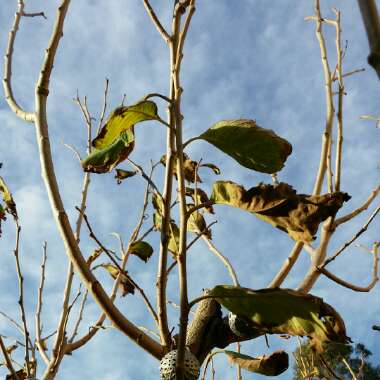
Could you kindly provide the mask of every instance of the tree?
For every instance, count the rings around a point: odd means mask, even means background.
[[[55,114],[46,107],[53,80],[52,71],[60,46],[65,24],[70,18],[69,0],[63,0],[59,6],[51,37],[35,88],[35,102],[30,112],[20,106],[12,87],[12,67],[15,41],[20,21],[27,17],[44,17],[43,13],[26,13],[24,1],[20,0],[7,47],[4,85],[7,102],[16,115],[35,126],[42,174],[49,198],[49,203],[69,260],[68,271],[60,317],[52,337],[43,328],[41,319],[49,245],[44,245],[37,307],[35,339],[31,334],[25,306],[23,275],[20,259],[21,220],[12,184],[5,175],[1,187],[3,202],[0,215],[3,220],[7,214],[15,221],[15,255],[19,284],[19,302],[24,339],[13,347],[1,344],[7,370],[11,378],[38,377],[49,380],[56,376],[64,359],[89,342],[104,328],[106,319],[117,329],[156,359],[161,360],[161,370],[175,371],[178,379],[190,376],[197,377],[198,366],[205,362],[204,371],[215,355],[230,344],[246,340],[253,340],[267,334],[309,336],[314,350],[321,353],[325,343],[348,341],[342,316],[327,302],[309,293],[321,275],[338,284],[359,292],[372,290],[377,281],[378,241],[368,249],[373,259],[373,276],[368,286],[358,286],[339,277],[325,268],[362,235],[379,212],[372,204],[379,192],[379,183],[365,201],[348,212],[342,209],[350,198],[342,186],[342,169],[344,76],[355,72],[343,72],[340,11],[334,11],[333,18],[322,18],[318,2],[311,20],[316,22],[325,79],[327,110],[320,161],[313,191],[306,194],[277,178],[292,150],[292,144],[280,132],[260,127],[261,123],[234,115],[201,130],[198,135],[187,128],[191,134],[186,141],[183,136],[184,120],[182,93],[186,88],[182,83],[181,70],[184,59],[185,42],[191,30],[195,8],[195,0],[174,1],[171,28],[164,25],[148,0],[143,1],[146,11],[170,51],[169,92],[146,88],[142,99],[136,96],[127,105],[124,100],[106,117],[109,92],[107,80],[97,130],[86,98],[76,97],[87,128],[86,149],[69,146],[80,159],[84,174],[81,202],[75,213],[76,222],[70,223],[69,213],[62,200],[62,189],[66,186],[56,179],[56,161],[52,153],[48,122]],[[232,255],[223,255],[216,246],[214,222],[209,222],[209,215],[221,204],[247,211],[281,230],[273,232],[273,239],[291,238],[294,244],[289,257],[265,289],[252,290],[241,286],[244,282],[236,276],[237,268],[231,264]],[[104,239],[104,234],[113,230],[102,230],[102,215],[89,214],[87,203],[90,180],[110,186],[104,174],[115,170],[118,183],[127,188],[137,175],[145,182],[145,191],[137,191],[143,198],[141,215],[133,205],[136,222],[133,227],[128,220],[129,240],[125,243],[124,234],[116,234],[121,249],[116,253]],[[219,279],[201,295],[199,291],[192,300],[189,296],[188,271],[187,265],[191,249],[198,244],[201,239],[228,269],[233,286],[227,286]],[[219,167],[197,156],[192,147],[198,140],[225,153],[243,167],[261,173],[269,184],[249,184],[249,190],[231,180],[215,181],[212,176],[220,172]],[[284,351],[276,351],[270,356],[255,358],[223,350],[232,362],[238,365],[238,378],[241,367],[263,374],[278,375],[288,368],[288,357]],[[161,156],[149,169],[131,156],[139,146],[139,129],[157,128],[166,134],[166,152],[160,142],[154,143]],[[341,248],[333,249],[329,244],[337,230],[370,207],[374,208],[366,222]],[[118,294],[120,288],[122,296],[138,292],[153,320],[153,329],[157,328],[159,339],[144,326],[145,317],[132,322],[131,311]],[[150,266],[154,251],[158,266],[156,280],[143,286],[130,266],[130,256],[135,255]],[[288,276],[303,249],[313,257],[297,289],[279,288]],[[338,61],[334,71],[329,65],[322,29],[324,24],[336,31]],[[95,300],[101,312],[96,322],[85,327],[82,320],[87,299]],[[172,317],[167,305],[174,297],[179,300],[179,316]],[[168,288],[168,280],[176,270],[178,274],[178,289]],[[24,354],[21,366],[11,362],[22,346]],[[72,290],[79,279],[85,289],[81,303],[76,302],[83,293]],[[156,285],[156,303],[151,292],[145,288]],[[85,241],[82,225],[87,228],[91,241]],[[336,128],[337,148],[332,145],[334,126]],[[200,183],[206,176],[209,187],[205,191]],[[110,277],[114,280],[113,288],[107,291]],[[122,210],[123,200],[121,194],[117,209]],[[145,217],[146,212],[153,215],[153,222]],[[44,364],[36,365],[38,354]],[[165,121],[162,115],[166,107],[168,116]],[[224,315],[221,306],[232,312]],[[134,303],[128,295],[127,305]],[[77,338],[81,326],[83,335]],[[332,165],[332,154],[337,164]],[[337,109],[335,122],[334,102]]]
[[[373,380],[380,379],[380,366],[371,364],[368,360],[372,354],[363,344],[359,343],[354,346],[350,345],[329,345],[324,353],[322,359],[317,357],[307,342],[303,342],[297,349],[294,355],[296,360],[294,368],[294,379],[298,380],[316,377],[321,378],[333,378],[338,377],[344,379],[354,379],[353,375],[358,379],[364,379]]]

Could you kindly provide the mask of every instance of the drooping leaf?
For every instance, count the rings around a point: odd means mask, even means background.
[[[207,229],[207,225],[203,216],[199,211],[195,211],[190,214],[188,219],[187,226],[187,231],[199,234],[197,233],[202,233],[210,239],[212,238],[211,230]],[[188,204],[187,207],[188,210],[195,206],[192,204]]]
[[[133,243],[132,242],[130,249],[130,253],[135,255],[139,257],[142,261],[147,262],[152,255],[153,253],[153,249],[150,244],[144,241],[138,241]]]
[[[289,366],[289,359],[288,355],[285,351],[281,350],[276,351],[268,356],[264,355],[257,358],[252,357],[239,353],[231,351],[225,350],[224,352],[228,357],[229,361],[233,364],[238,365],[245,370],[267,376],[277,376],[287,370]]]
[[[6,346],[6,351],[9,355],[15,350],[19,347],[18,344],[13,344],[11,345],[7,347]]]
[[[123,180],[127,179],[128,178],[132,177],[138,173],[135,171],[131,171],[120,169],[116,169],[115,179],[117,179],[117,184],[121,184]]]
[[[1,176],[0,179],[0,193],[2,196],[5,205],[4,209],[15,218],[17,218],[17,212],[16,205],[13,199],[12,195],[3,178]],[[1,210],[0,213],[1,215]]]
[[[109,145],[101,149],[94,149],[91,154],[84,159],[81,163],[85,172],[104,173],[112,171],[114,167],[126,159],[132,151],[134,147],[134,142],[135,138],[133,125],[130,129],[123,131],[120,136]]]
[[[317,196],[299,194],[289,185],[285,183],[281,183],[276,185],[261,184],[248,190],[241,186],[232,182],[226,181],[219,181],[214,184],[211,200],[218,204],[224,204],[236,207],[250,212],[261,219],[267,222],[283,231],[287,232],[294,240],[308,243],[312,241],[318,229],[319,224],[329,217],[335,216],[338,211],[342,206],[344,202],[349,200],[350,196],[346,193],[338,192]]]
[[[135,286],[132,280],[126,272],[125,272],[123,273],[122,273],[120,282],[119,286],[122,292],[123,297],[127,295],[128,294],[134,294],[135,288]],[[120,271],[119,270],[115,265],[111,264],[101,264],[100,266],[106,269],[113,279],[116,279],[118,276]]]
[[[192,161],[186,153],[183,153],[183,154],[184,176],[187,181],[193,183],[195,182],[195,178],[198,183],[202,182],[197,172],[198,163],[196,161]],[[160,162],[165,166],[166,166],[166,155],[162,155]],[[178,178],[177,167],[175,163],[174,168],[174,174],[175,178]]]
[[[162,220],[163,210],[164,206],[161,198],[157,194],[153,194],[152,199],[152,204],[156,211],[153,215],[153,222],[155,229],[161,231],[162,225]],[[174,255],[174,256],[178,254],[179,248],[179,228],[172,219],[169,223],[169,237],[168,248]]]
[[[282,169],[287,158],[292,153],[292,146],[288,141],[275,134],[272,130],[262,128],[258,126],[254,120],[244,119],[226,120],[218,122],[200,136],[200,138],[210,143],[225,153],[232,157],[243,166],[260,172],[269,173],[276,173]]]
[[[200,167],[206,167],[210,169],[215,173],[213,174],[220,175],[221,172],[219,168],[215,165],[211,163],[202,163],[201,162]]]
[[[104,126],[103,126],[98,135],[92,142],[93,147],[100,150],[109,146],[124,132],[129,130],[136,124],[143,121],[158,119],[157,109],[157,105],[153,102],[149,100],[144,100],[136,103],[136,104],[126,107],[122,106],[115,109],[112,113]]]
[[[261,329],[263,333],[284,334],[296,336],[307,336],[311,339],[311,343],[317,351],[322,351],[324,343],[332,342],[339,343],[346,343],[348,340],[344,323],[341,317],[331,306],[327,304],[320,298],[289,289],[271,289],[253,290],[245,288],[223,285],[219,285],[212,289],[209,294],[216,297],[217,301],[233,313],[250,321],[257,329]]]
[[[99,249],[95,249],[92,253],[87,259],[87,261],[86,261],[88,266],[91,267],[92,263],[104,252],[102,248],[97,248]]]
[[[200,204],[205,203],[210,201],[206,192],[198,187],[196,190],[192,188],[188,187],[187,186],[185,190],[186,192],[186,196],[188,196],[192,198],[194,203],[196,204]],[[214,214],[214,211],[212,205],[207,206],[203,209],[212,214]]]

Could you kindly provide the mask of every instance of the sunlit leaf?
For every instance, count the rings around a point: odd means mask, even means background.
[[[312,241],[318,229],[319,224],[329,217],[333,217],[342,206],[344,202],[349,200],[350,196],[346,193],[339,192],[317,196],[299,194],[289,185],[285,183],[281,183],[276,185],[265,184],[261,184],[248,190],[241,186],[229,181],[219,181],[214,184],[211,200],[218,204],[223,204],[233,206],[252,213],[256,216],[285,232],[296,241],[301,241],[308,243]]]
[[[245,370],[267,376],[277,376],[287,370],[289,366],[289,359],[288,355],[285,351],[281,350],[276,351],[268,356],[265,355],[255,358],[239,353],[231,351],[225,350],[224,353],[228,356],[229,360],[232,364],[238,365]]]
[[[97,248],[99,249],[95,249],[92,253],[87,259],[87,265],[90,267],[95,260],[104,252],[102,248]]]
[[[203,216],[199,211],[195,211],[190,214],[188,219],[187,226],[187,230],[190,232],[197,233],[197,234],[202,232],[202,233],[210,239],[212,238],[211,230],[207,230],[207,225]],[[188,204],[187,207],[188,210],[195,206],[192,204]]]
[[[18,344],[13,344],[7,347],[6,346],[6,351],[9,355],[10,354],[19,347]]]
[[[194,203],[196,204],[200,204],[205,203],[210,201],[205,191],[198,187],[195,192],[194,188],[186,187],[185,192],[186,190],[186,195],[192,198]],[[203,208],[209,213],[214,214],[214,211],[212,205]]]
[[[82,166],[85,172],[104,173],[112,171],[114,167],[126,159],[132,151],[134,147],[134,139],[135,141],[134,130],[132,126],[131,128],[125,131],[112,143],[108,146],[102,149],[94,149],[91,154],[82,161]]]
[[[133,105],[126,107],[119,107],[114,110],[105,124],[100,131],[97,137],[92,141],[92,145],[97,149],[104,149],[113,143],[123,132],[127,131],[136,124],[143,121],[158,119],[157,110],[157,105],[153,102],[149,100],[143,100],[145,101],[140,101]]]
[[[260,172],[269,173],[276,173],[282,169],[287,158],[292,153],[292,147],[290,143],[276,134],[271,130],[259,127],[254,120],[242,119],[236,120],[226,120],[218,122],[200,136],[200,138],[210,143],[225,153],[232,157],[243,166]]]
[[[135,288],[135,286],[132,280],[126,272],[125,272],[123,273],[122,273],[120,282],[119,286],[122,292],[123,297],[127,295],[128,294],[134,294]],[[100,266],[106,269],[113,279],[117,280],[116,279],[118,276],[120,271],[119,270],[115,265],[111,264],[101,264]]]
[[[331,306],[327,304],[320,298],[289,289],[271,289],[253,290],[245,288],[223,285],[219,285],[212,289],[209,294],[216,297],[217,301],[233,313],[252,322],[252,326],[258,329],[261,329],[263,333],[284,334],[296,336],[308,336],[311,340],[312,346],[318,351],[322,351],[323,344],[328,342],[345,343],[348,341],[344,323],[341,317]]]
[[[177,255],[179,250],[179,228],[172,219],[169,223],[169,234],[168,249],[175,255]],[[161,198],[155,194],[153,194],[152,199],[152,204],[156,211],[153,215],[153,222],[155,229],[156,229],[161,231],[162,226],[162,222],[163,208],[164,206]]]
[[[186,153],[183,153],[184,176],[186,181],[193,183],[195,182],[195,180],[199,183],[203,182],[202,181],[197,172],[198,164],[196,161],[192,161]],[[166,166],[166,155],[162,155],[160,162],[165,166]],[[174,174],[175,178],[178,178],[177,170],[177,166],[175,162],[174,167]]]
[[[142,261],[147,262],[152,255],[153,253],[153,249],[150,244],[144,241],[138,241],[133,243],[132,242],[130,249],[130,253],[135,255],[139,257]]]
[[[115,179],[117,179],[117,184],[121,184],[123,180],[127,179],[128,178],[132,177],[138,173],[135,171],[130,171],[122,169],[116,169]]]
[[[17,218],[17,212],[16,205],[13,199],[12,195],[3,178],[1,176],[0,179],[0,193],[6,206],[2,209],[4,209],[15,218]],[[0,216],[1,214],[1,209],[0,211]]]

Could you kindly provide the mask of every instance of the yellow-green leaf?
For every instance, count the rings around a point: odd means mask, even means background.
[[[132,243],[130,247],[130,253],[135,255],[139,257],[142,261],[147,262],[152,255],[153,253],[153,249],[150,244],[144,241],[138,241],[133,243]]]
[[[253,327],[260,329],[263,333],[284,334],[296,336],[308,336],[311,340],[312,346],[318,351],[323,351],[323,344],[331,342],[340,343],[346,343],[349,339],[346,335],[346,331],[344,323],[341,317],[331,306],[327,304],[320,298],[289,289],[267,289],[255,290],[225,285],[219,285],[212,289],[209,294],[217,299],[217,301],[233,313],[240,317],[245,318],[251,322]]]
[[[13,199],[12,195],[3,178],[1,176],[0,179],[0,193],[2,196],[5,205],[4,209],[15,218],[17,218],[17,212],[16,205]],[[1,209],[0,211],[0,216],[1,214]]]
[[[188,196],[192,198],[194,203],[198,205],[199,204],[205,203],[210,201],[205,191],[198,187],[195,192],[194,188],[186,187],[185,192],[186,190],[186,196]],[[212,205],[207,206],[203,209],[212,214],[214,214],[214,211]]]
[[[233,206],[252,213],[259,218],[288,233],[294,240],[309,243],[313,240],[320,223],[329,217],[335,216],[338,211],[342,206],[344,202],[349,200],[350,196],[346,193],[339,192],[317,196],[301,194],[297,194],[295,190],[289,185],[285,183],[281,183],[276,185],[265,184],[261,184],[248,190],[241,186],[229,181],[219,181],[214,184],[211,200],[217,204],[223,204]]]
[[[126,107],[119,107],[114,110],[105,124],[100,131],[97,137],[92,141],[92,145],[97,149],[104,149],[113,143],[123,132],[128,130],[136,124],[143,121],[158,119],[157,109],[157,105],[153,102],[149,100],[144,100],[136,103],[136,104]]]
[[[90,268],[92,264],[103,252],[104,252],[102,248],[97,248],[99,249],[95,249],[92,253],[87,259],[87,264]]]
[[[212,238],[211,230],[207,230],[207,226],[205,220],[203,216],[199,211],[195,211],[190,214],[187,223],[187,231],[199,234],[197,233],[202,233],[210,239]],[[188,210],[195,206],[192,204],[188,204],[187,207]]]
[[[135,141],[134,130],[132,126],[131,128],[123,132],[113,143],[106,147],[102,149],[94,149],[91,154],[82,161],[82,166],[85,172],[104,173],[112,171],[114,167],[126,159],[132,151],[134,147],[134,139]]]
[[[131,171],[120,169],[116,169],[115,179],[117,179],[117,184],[121,184],[123,180],[127,179],[128,178],[132,177],[138,173],[135,171]]]
[[[250,372],[258,373],[265,376],[277,376],[287,370],[289,366],[289,359],[288,355],[285,351],[281,350],[276,351],[268,356],[264,355],[256,358],[252,357],[239,353],[231,351],[225,350],[224,352],[228,357],[229,361],[233,364],[238,365],[242,368]]]
[[[269,173],[275,173],[282,169],[287,158],[292,153],[292,146],[288,141],[277,135],[271,130],[259,127],[254,120],[244,119],[226,120],[218,122],[200,136],[200,138],[210,143],[225,153],[232,157],[243,166],[260,172]]]

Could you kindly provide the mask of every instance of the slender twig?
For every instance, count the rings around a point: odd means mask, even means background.
[[[373,270],[372,279],[369,285],[365,287],[357,286],[346,281],[341,279],[327,270],[323,266],[317,267],[319,268],[315,268],[322,273],[331,280],[339,284],[340,285],[358,292],[368,292],[375,286],[379,279],[378,276],[378,248],[380,243],[375,243],[372,251],[371,252],[373,255]]]
[[[35,316],[35,323],[36,343],[39,352],[42,358],[47,365],[49,365],[50,360],[45,350],[42,340],[42,329],[41,318],[43,299],[43,292],[45,281],[45,272],[47,256],[47,242],[45,241],[43,248],[43,257],[41,267],[40,284],[38,289],[37,304],[37,308]]]
[[[26,320],[26,316],[24,304],[24,279],[23,277],[19,259],[19,244],[20,240],[21,226],[20,226],[17,218],[15,218],[16,234],[16,243],[14,253],[16,264],[16,269],[18,278],[19,288],[19,301],[18,301],[20,309],[21,316],[23,328],[23,332],[25,341],[25,359],[27,375],[30,376],[30,370],[29,366],[30,362],[29,357],[29,333]]]
[[[47,19],[47,18],[44,12],[34,12],[32,13],[22,12],[22,16],[25,17],[43,17],[46,21]]]
[[[183,144],[183,149],[185,149],[188,145],[194,141],[199,140],[201,140],[201,137],[199,136],[195,136],[197,137],[193,137],[189,139],[185,142]]]
[[[319,43],[323,70],[324,74],[326,103],[326,121],[325,130],[323,134],[322,141],[321,155],[318,172],[315,182],[313,193],[315,195],[320,194],[322,187],[327,165],[327,159],[329,148],[331,144],[331,135],[333,123],[334,112],[332,86],[332,81],[331,72],[327,56],[327,51],[324,37],[322,33],[322,23],[327,20],[322,18],[320,8],[319,0],[315,0],[315,4],[316,36]]]
[[[103,124],[107,107],[108,90],[109,84],[109,80],[107,77],[106,79],[104,93],[103,106],[99,120],[99,122],[97,130],[97,134],[99,134],[99,132]],[[91,144],[90,145],[91,147]]]
[[[326,259],[322,266],[323,267],[324,267],[334,260],[348,247],[363,233],[365,232],[370,224],[374,219],[376,217],[380,210],[380,205],[378,205],[378,206],[367,221],[362,227],[359,231],[357,231],[353,237],[349,240],[344,243],[330,258]]]
[[[346,359],[343,356],[342,361],[349,371],[352,377],[352,380],[358,380],[353,370]]]
[[[166,96],[159,93],[151,93],[147,95],[143,98],[146,100],[153,97],[157,97],[161,98],[167,102],[167,103],[171,104],[172,102],[172,100]]]
[[[334,9],[336,16],[336,41],[337,63],[336,71],[337,75],[339,92],[338,90],[338,100],[337,123],[337,145],[336,149],[335,172],[335,191],[340,191],[342,164],[343,131],[343,99],[345,91],[342,74],[343,70],[342,63],[342,56],[343,54],[341,46],[341,14],[338,10]]]
[[[21,108],[14,96],[12,86],[12,72],[13,56],[15,39],[19,28],[20,20],[24,12],[24,0],[18,0],[18,7],[15,16],[14,22],[10,31],[8,41],[5,57],[4,76],[3,81],[3,85],[5,94],[5,98],[9,106],[14,113],[19,117],[24,120],[28,122],[35,122],[35,114],[32,112],[28,112]]]
[[[342,217],[336,219],[334,223],[334,228],[352,219],[356,216],[360,214],[362,212],[368,209],[368,208],[379,193],[380,191],[380,182],[379,182],[376,187],[371,193],[367,200],[359,207],[350,213]]]
[[[62,145],[63,145],[67,148],[72,151],[80,163],[82,160],[81,156],[78,150],[73,146],[69,144],[65,143],[62,140]]]
[[[12,362],[10,358],[6,348],[3,341],[1,334],[0,337],[0,347],[3,354],[4,358],[6,362],[6,365],[8,369],[11,373],[13,378],[13,380],[19,380],[19,378],[16,373],[13,367]]]
[[[144,5],[146,10],[148,14],[152,20],[158,31],[166,42],[168,44],[171,38],[168,33],[162,25],[153,9],[148,0],[143,0]]]

